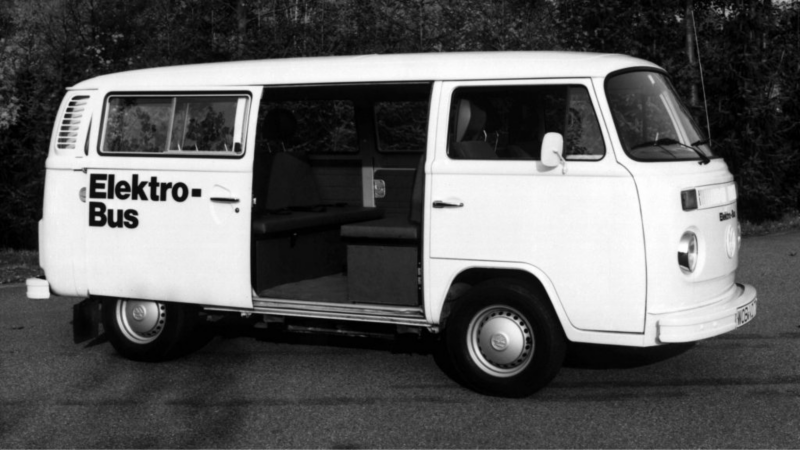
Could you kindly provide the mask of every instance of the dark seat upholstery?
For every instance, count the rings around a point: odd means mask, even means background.
[[[261,152],[257,154],[255,167],[254,194],[255,200],[251,232],[256,235],[266,235],[284,232],[327,227],[337,227],[345,223],[373,220],[383,217],[383,213],[380,209],[355,206],[323,205],[318,187],[309,163],[304,156],[282,152],[273,153]],[[276,109],[268,112],[264,125],[264,132],[267,139],[283,141],[291,138],[296,124],[292,113],[283,109]]]
[[[455,140],[450,146],[450,156],[456,159],[499,159],[491,145],[486,140],[486,131],[485,129],[487,118],[486,112],[474,103],[463,98],[458,105],[458,115]]]
[[[291,139],[295,132],[297,124],[295,117],[290,111],[282,108],[276,108],[269,111],[259,126],[258,134],[262,138],[254,155],[254,169],[253,192],[254,201],[253,210],[254,214],[264,213],[267,209],[267,194],[271,189],[269,185],[272,179],[273,165],[276,156],[285,150],[283,143]],[[277,142],[281,145],[273,149],[269,146],[270,141]]]
[[[278,214],[266,214],[254,218],[252,222],[252,230],[254,234],[272,234],[289,231],[294,231],[306,229],[337,226],[354,222],[369,221],[383,217],[383,211],[376,208],[334,206],[325,208],[325,211],[313,212],[293,211],[289,214],[284,215]]]
[[[272,158],[272,164],[264,195],[264,211],[272,212],[295,209],[308,209],[322,204],[319,189],[308,162],[303,157],[288,153],[275,153]]]
[[[379,220],[343,225],[341,229],[341,236],[345,238],[356,239],[385,240],[417,240],[419,236],[419,227],[403,217],[387,217]]]

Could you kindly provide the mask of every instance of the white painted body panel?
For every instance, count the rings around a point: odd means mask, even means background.
[[[67,94],[61,104],[53,129],[49,150],[49,156],[46,161],[45,192],[43,202],[43,216],[39,223],[39,252],[40,264],[49,283],[51,291],[57,295],[85,297],[89,295],[86,276],[86,219],[82,213],[85,204],[80,200],[80,190],[85,187],[86,175],[82,172],[86,159],[83,144],[71,150],[56,149],[56,145],[59,128],[70,100],[77,96],[94,95],[95,91],[72,91]],[[77,141],[82,144],[86,141],[91,121],[83,119],[77,132]],[[91,108],[84,117],[91,118]]]
[[[620,54],[601,54],[582,52],[515,51],[511,52],[466,52],[310,57],[201,64],[145,69],[101,76],[79,83],[75,89],[115,88],[122,86],[140,89],[161,89],[166,86],[207,88],[213,86],[286,85],[453,80],[491,80],[545,78],[604,77],[613,71],[633,67],[660,68],[651,62]]]
[[[734,274],[738,264],[738,251],[732,258],[727,256],[725,240],[728,228],[737,226],[738,218],[720,221],[719,212],[736,211],[735,203],[702,210],[682,211],[680,199],[680,191],[697,187],[732,182],[733,178],[722,160],[716,159],[706,166],[700,166],[695,162],[661,163],[657,170],[645,164],[631,165],[631,170],[635,175],[642,203],[642,212],[648,248],[647,262],[650,279],[648,288],[649,312],[657,314],[700,306],[711,301],[723,291],[732,287]],[[696,270],[691,274],[684,274],[675,262],[678,243],[685,230],[694,230],[699,239],[699,258]]]
[[[56,246],[43,252],[44,266],[49,268],[70,260],[76,269],[68,272],[65,267],[45,272],[55,293],[66,295],[124,297],[243,308],[252,308],[249,244],[252,178],[252,149],[254,134],[250,133],[242,158],[219,158],[112,156],[97,154],[100,126],[94,126],[89,137],[89,154],[66,163],[63,155],[52,154],[48,161],[48,184],[53,192],[47,193],[45,219],[54,216],[63,225],[57,227],[43,219],[45,235],[40,238],[46,248]],[[131,183],[135,175],[141,183],[154,177],[161,183],[183,183],[190,189],[199,189],[202,197],[176,202],[170,194],[167,201],[153,201],[149,185],[144,187],[149,199],[93,199],[90,181],[93,175],[114,176],[115,180]],[[101,202],[106,209],[117,211],[136,210],[139,225],[134,228],[102,226],[88,226],[91,202]],[[92,101],[95,111],[101,112],[108,90],[93,92]],[[237,197],[240,202],[231,204],[211,202],[210,197]],[[248,91],[253,104],[258,104],[262,89]],[[86,203],[79,201],[78,190],[86,188]],[[80,170],[54,168],[60,164],[71,165]],[[108,193],[109,186],[103,183],[97,192]],[[255,127],[257,117],[252,113],[249,126]],[[99,124],[101,115],[97,114],[94,121]],[[114,91],[126,91],[125,86]],[[220,87],[213,92],[224,92]]]
[[[447,123],[440,121],[431,178],[432,199],[464,205],[460,208],[430,209],[430,265],[435,269],[441,259],[460,260],[461,264],[451,268],[457,272],[442,274],[443,279],[453,278],[457,273],[472,267],[492,268],[498,263],[517,263],[546,277],[542,284],[552,283],[554,294],[551,299],[561,304],[571,325],[578,329],[591,331],[642,332],[644,325],[646,277],[644,259],[644,246],[638,198],[632,176],[615,161],[611,143],[606,140],[606,155],[601,161],[567,161],[565,174],[561,167],[547,168],[540,161],[512,160],[455,160],[446,155]],[[557,80],[531,80],[495,83],[491,85],[569,84],[586,86],[593,94],[591,79],[561,79]],[[439,111],[448,111],[452,91],[459,86],[484,85],[488,82],[446,83],[442,87]]]
[[[46,173],[44,209],[43,217],[39,223],[39,253],[40,265],[51,287],[52,292],[58,295],[82,297],[88,296],[88,288],[86,282],[86,236],[87,226],[84,213],[85,204],[80,201],[79,192],[85,186],[86,174],[70,169],[60,169],[48,168]]]
[[[134,229],[104,227],[89,227],[87,232],[88,284],[91,295],[170,301],[208,305],[225,305],[233,307],[252,307],[249,284],[250,279],[249,248],[250,212],[249,203],[252,173],[237,170],[233,161],[220,161],[216,171],[209,172],[166,170],[116,169],[97,164],[89,169],[88,174],[114,174],[117,180],[131,180],[133,173],[145,180],[155,177],[161,182],[183,182],[191,189],[202,189],[202,198],[189,198],[180,204],[173,200],[159,201],[104,200],[104,204],[110,210],[137,210],[139,225]],[[240,204],[223,204],[210,201],[211,196],[241,198]],[[228,171],[225,163],[233,163]]]

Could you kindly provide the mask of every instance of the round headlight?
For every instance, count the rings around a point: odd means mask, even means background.
[[[727,231],[726,246],[727,254],[729,258],[733,258],[738,250],[740,245],[741,236],[740,235],[740,228],[738,224],[734,225],[730,225]]]
[[[695,270],[698,258],[698,244],[697,237],[692,231],[686,231],[681,238],[678,247],[678,263],[681,269],[686,272],[691,273]]]

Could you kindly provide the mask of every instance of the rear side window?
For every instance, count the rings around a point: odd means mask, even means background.
[[[425,101],[384,101],[375,103],[375,116],[377,128],[379,151],[389,153],[424,153],[427,141],[427,133],[429,102]]]
[[[280,151],[319,154],[358,153],[358,144],[355,120],[355,108],[352,101],[335,99],[299,99],[295,100],[276,101],[268,100],[262,102],[261,109],[266,112],[260,125],[264,134],[259,136],[259,145],[273,151]]]
[[[242,146],[248,98],[244,96],[111,96],[107,99],[101,154],[167,154],[173,156],[241,156],[243,152]]]

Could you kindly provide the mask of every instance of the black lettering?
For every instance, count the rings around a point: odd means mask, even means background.
[[[108,199],[113,199],[114,197],[115,176],[116,175],[110,174],[108,177],[108,189],[107,193]]]
[[[172,183],[160,183],[160,197],[163,201],[167,199],[167,193],[172,186]]]
[[[172,190],[172,195],[173,199],[177,202],[181,202],[185,201],[189,194],[189,190],[186,184],[181,182],[177,182],[174,186]]]
[[[138,219],[138,212],[133,209],[129,209],[124,212],[125,224],[124,222],[125,227],[132,229],[137,228],[138,224],[139,224]]]
[[[147,196],[145,192],[144,187],[147,183],[146,181],[138,182],[138,175],[134,174],[132,178],[132,188],[133,186],[132,194],[132,200],[138,200],[140,199],[146,201],[148,200]]]
[[[130,198],[131,186],[127,181],[120,181],[115,187],[114,189],[116,197],[123,200]]]
[[[109,209],[108,212],[108,225],[112,228],[123,228],[123,210],[119,210]],[[116,219],[115,217],[116,214]]]
[[[157,187],[158,189],[158,184],[157,177],[151,177],[151,179],[149,183],[150,189],[150,196],[151,200],[156,201],[162,200],[158,197]]]
[[[105,198],[106,193],[102,190],[106,187],[104,182],[107,178],[107,174],[90,174],[90,188],[89,197],[94,199],[97,198]]]
[[[201,189],[192,189],[191,192],[191,196],[194,197],[201,197]]]
[[[104,203],[98,202],[90,202],[89,207],[89,226],[102,227],[106,225],[106,218],[105,214],[106,210]]]

